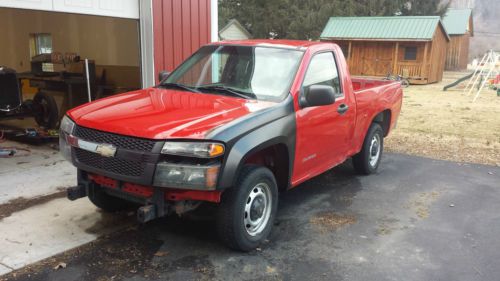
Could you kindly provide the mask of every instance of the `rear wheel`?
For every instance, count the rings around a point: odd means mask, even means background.
[[[233,249],[243,251],[249,251],[259,246],[268,236],[271,230],[277,210],[278,198],[278,191],[276,181],[272,172],[268,169],[264,167],[254,166],[245,166],[239,178],[236,186],[227,190],[223,193],[222,200],[217,211],[217,231],[222,241],[228,246]]]
[[[91,202],[97,207],[101,209],[106,212],[115,212],[132,209],[133,204],[125,200],[110,195],[105,192],[102,187],[98,186],[94,186],[89,188],[89,192],[88,197]]]
[[[381,126],[377,123],[373,123],[370,127],[364,141],[363,146],[361,151],[353,157],[353,165],[355,169],[358,173],[367,175],[374,173],[377,169],[380,163],[382,157],[383,149],[383,131]]]
[[[33,112],[35,120],[39,126],[43,127],[47,129],[55,129],[59,120],[59,114],[57,104],[54,98],[48,94],[40,91],[35,96],[33,100]]]

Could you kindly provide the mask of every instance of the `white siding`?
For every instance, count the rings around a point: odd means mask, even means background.
[[[0,0],[0,7],[21,8],[27,9],[46,10],[52,10],[53,8],[53,0]]]
[[[233,25],[235,24],[231,25],[226,29],[220,33],[220,36],[222,40],[242,40],[249,39],[247,35],[240,29],[235,25]]]
[[[138,19],[139,17],[139,0],[0,0],[0,7],[6,7],[27,9],[52,11],[94,15]]]

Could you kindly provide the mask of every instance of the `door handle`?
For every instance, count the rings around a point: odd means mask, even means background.
[[[345,114],[349,108],[346,104],[340,104],[337,110],[337,112],[341,115]]]

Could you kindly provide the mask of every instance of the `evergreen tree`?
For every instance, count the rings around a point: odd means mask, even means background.
[[[406,15],[443,15],[449,4],[442,5],[440,0],[219,0],[219,25],[223,26],[231,19],[235,18],[257,38],[277,38],[314,40],[318,39],[329,18],[333,16],[383,16]]]

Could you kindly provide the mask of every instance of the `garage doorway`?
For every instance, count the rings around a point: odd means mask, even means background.
[[[59,118],[67,110],[88,101],[86,75],[85,58],[89,61],[89,75],[91,87],[91,98],[96,99],[111,95],[141,88],[141,60],[140,47],[139,20],[134,18],[124,18],[46,11],[9,8],[0,8],[0,34],[2,34],[2,43],[0,47],[0,65],[15,70],[18,74],[23,100],[33,99],[36,94],[42,91],[53,97],[57,104]],[[6,121],[0,118],[0,123],[25,127],[32,127],[36,125],[30,117],[21,122],[17,120]],[[74,82],[69,88],[65,82],[70,80]]]

